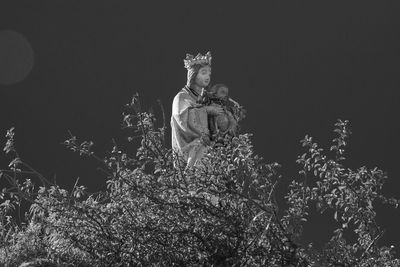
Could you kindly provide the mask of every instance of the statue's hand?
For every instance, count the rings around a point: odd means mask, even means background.
[[[217,105],[212,105],[208,106],[205,106],[205,107],[207,114],[212,115],[216,115],[214,116],[220,115],[224,113],[224,109],[221,107]]]

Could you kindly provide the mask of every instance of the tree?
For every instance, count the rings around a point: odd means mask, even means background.
[[[334,132],[338,135],[327,153],[307,136],[301,141],[306,152],[296,160],[300,167],[299,177],[292,182],[286,197],[288,207],[280,211],[275,196],[275,189],[281,178],[278,163],[265,163],[262,158],[254,154],[249,134],[242,134],[236,137],[226,137],[223,144],[216,145],[205,155],[202,166],[187,169],[184,162],[165,145],[164,134],[167,126],[157,128],[155,117],[151,112],[142,112],[139,97],[135,95],[123,116],[124,127],[129,131],[129,141],[140,140],[136,156],[131,157],[115,144],[111,153],[103,159],[92,152],[93,141],[80,142],[73,136],[64,142],[67,148],[100,161],[107,176],[107,191],[89,194],[84,186],[76,184],[71,193],[50,182],[22,160],[15,149],[14,130],[10,129],[7,134],[8,140],[4,150],[13,157],[8,169],[2,170],[1,174],[9,183],[9,187],[3,189],[1,194],[0,215],[1,231],[0,258],[5,264],[16,265],[32,258],[38,258],[50,265],[75,266],[250,266],[399,266],[400,261],[394,257],[393,247],[378,246],[377,241],[383,234],[383,229],[377,224],[374,204],[378,201],[397,206],[399,201],[382,195],[380,191],[387,177],[382,170],[362,167],[356,170],[345,168],[345,147],[350,133],[347,121],[337,121]],[[322,214],[333,210],[337,227],[328,243],[322,248],[300,246],[303,226],[311,219],[307,214],[315,205]],[[23,219],[17,220],[18,215],[11,216],[12,211],[18,211],[25,200],[31,206]],[[43,185],[36,189],[29,176],[38,176]],[[346,234],[351,230],[358,236],[356,240],[347,239]]]

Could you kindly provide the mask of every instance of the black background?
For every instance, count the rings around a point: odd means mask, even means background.
[[[95,150],[102,156],[112,148],[112,137],[120,144],[126,144],[125,133],[120,130],[123,107],[135,92],[139,92],[145,107],[153,106],[157,110],[156,99],[160,98],[165,107],[168,127],[172,99],[186,82],[186,71],[183,66],[184,54],[211,51],[213,55],[212,83],[226,83],[230,88],[230,95],[247,109],[248,115],[242,126],[245,132],[252,132],[255,150],[269,162],[279,162],[282,166],[283,180],[278,192],[282,199],[291,179],[297,176],[296,156],[303,152],[299,141],[307,134],[312,135],[318,143],[328,149],[333,135],[333,125],[338,118],[350,120],[353,134],[348,148],[348,167],[378,167],[386,171],[390,177],[383,191],[389,196],[400,198],[399,189],[399,99],[400,72],[399,4],[395,1],[336,1],[332,2],[322,1],[264,1],[264,5],[197,1],[174,2],[168,1],[51,1],[1,1],[0,6],[0,34],[8,29],[22,34],[30,44],[34,53],[34,67],[25,80],[14,84],[0,84],[0,141],[4,143],[6,129],[16,126],[17,147],[23,158],[50,179],[56,178],[58,184],[71,189],[77,177],[92,191],[105,189],[104,176],[96,170],[97,163],[74,154],[60,144],[68,137],[68,130],[82,139],[95,141]],[[400,211],[379,206],[378,219],[387,231],[381,243],[396,244],[400,241],[398,226],[400,222]],[[318,216],[312,211],[313,221],[305,229],[305,242],[313,241],[317,244],[327,241],[332,225],[326,216]],[[17,54],[24,55],[24,47],[15,44]],[[23,64],[25,58],[16,56],[16,64]],[[0,156],[2,166],[6,166],[8,157]],[[7,69],[9,63],[0,62],[0,69]],[[127,148],[132,154],[136,145],[131,144]]]

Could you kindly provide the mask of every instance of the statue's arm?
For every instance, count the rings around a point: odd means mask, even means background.
[[[232,106],[233,112],[234,113],[232,113],[237,123],[238,122],[242,120],[246,117],[246,110],[237,102],[231,98],[229,98],[228,100],[230,103],[231,108]]]

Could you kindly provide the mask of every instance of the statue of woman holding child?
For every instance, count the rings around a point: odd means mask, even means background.
[[[204,55],[199,54],[195,57],[189,53],[184,61],[187,71],[187,84],[175,97],[173,101],[172,108],[171,126],[172,130],[172,149],[187,162],[187,167],[191,167],[199,164],[201,159],[209,147],[213,145],[218,138],[226,134],[235,135],[237,131],[237,123],[243,116],[241,108],[238,104],[228,97],[228,87],[222,84],[218,84],[209,89],[211,78],[211,65],[212,57],[210,51]]]

